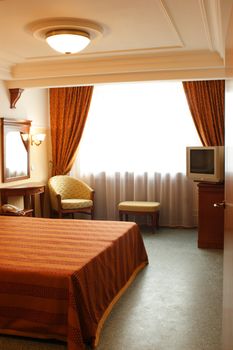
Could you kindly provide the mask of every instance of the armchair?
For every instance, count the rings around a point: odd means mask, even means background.
[[[49,193],[50,197],[51,208],[53,212],[57,213],[59,218],[62,218],[62,215],[66,213],[71,213],[73,218],[75,213],[81,213],[89,215],[93,220],[94,208],[94,190],[82,181],[73,177],[66,175],[58,175],[50,178],[48,182]]]

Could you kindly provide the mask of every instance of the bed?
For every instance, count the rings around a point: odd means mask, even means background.
[[[148,262],[148,258],[138,226],[131,222],[53,219],[0,216],[0,333],[66,341],[68,350],[85,350],[85,344],[95,347],[98,343],[101,328],[112,307],[137,274]]]

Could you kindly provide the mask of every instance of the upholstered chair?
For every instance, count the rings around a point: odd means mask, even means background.
[[[91,219],[93,219],[94,209],[94,190],[82,181],[73,177],[66,175],[58,175],[50,178],[48,184],[50,199],[51,208],[53,213],[57,213],[59,218],[62,218],[63,214],[67,213],[71,213],[73,218],[75,213],[81,213],[89,215]]]

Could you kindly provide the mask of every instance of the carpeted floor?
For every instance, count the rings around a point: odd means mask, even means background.
[[[197,248],[197,235],[196,230],[188,229],[168,229],[162,228],[153,235],[148,227],[143,230],[143,236],[149,257],[149,265],[138,275],[136,279],[119,301],[112,311],[102,330],[98,350],[214,350],[221,350],[221,345],[222,282],[222,250],[202,250]],[[23,338],[0,336],[0,350],[67,350],[66,345],[56,342],[51,343]]]

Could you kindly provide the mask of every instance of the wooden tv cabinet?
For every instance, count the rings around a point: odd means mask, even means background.
[[[224,207],[215,207],[213,203],[220,203],[224,201],[224,183],[198,183],[198,248],[213,248],[222,249],[224,242]]]

